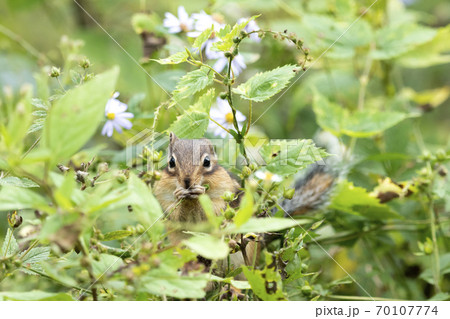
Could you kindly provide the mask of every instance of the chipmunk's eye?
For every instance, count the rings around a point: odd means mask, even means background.
[[[175,159],[172,155],[169,161],[169,167],[171,168],[175,168],[176,165],[175,160]]]
[[[207,156],[204,158],[203,165],[205,167],[210,167],[211,164],[209,156]]]

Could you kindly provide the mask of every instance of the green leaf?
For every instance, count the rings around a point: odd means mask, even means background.
[[[252,217],[254,209],[254,202],[252,194],[250,190],[246,190],[244,197],[237,212],[235,217],[234,218],[234,224],[238,227],[239,227],[244,224]]]
[[[266,169],[275,174],[286,175],[294,174],[311,164],[324,159],[328,154],[322,149],[315,146],[312,140],[275,140],[263,147],[261,153],[264,157],[267,165]]]
[[[325,130],[329,131],[338,136],[344,134],[353,137],[362,138],[366,138],[380,133],[408,118],[416,116],[415,114],[409,114],[393,111],[380,111],[374,110],[356,111],[352,113],[340,106],[329,101],[324,97],[317,93],[314,97],[313,109],[316,115],[318,124]]]
[[[119,231],[114,231],[104,234],[104,239],[103,237],[102,241],[109,241],[123,239],[133,235],[133,232],[125,230],[117,230]]]
[[[204,89],[213,83],[214,75],[213,71],[206,67],[202,67],[202,68],[188,73],[182,77],[179,81],[177,86],[173,93],[173,99],[176,101],[180,101],[186,98],[191,97],[196,93]]]
[[[52,293],[43,291],[33,290],[32,291],[20,292],[0,292],[0,300],[3,301],[9,300],[24,301],[72,301],[74,300],[69,294],[65,293]]]
[[[166,58],[158,59],[151,59],[149,60],[154,61],[160,64],[166,65],[167,64],[179,64],[187,61],[188,57],[188,53],[185,51],[180,51],[182,52],[178,52]]]
[[[260,298],[265,301],[273,301],[284,300],[286,299],[282,291],[282,285],[281,278],[277,271],[273,268],[265,268],[264,271],[258,270],[251,270],[244,266],[242,266],[243,271],[254,293]]]
[[[160,296],[168,296],[182,299],[189,298],[203,298],[205,295],[205,290],[208,280],[205,274],[194,276],[181,276],[176,273],[169,273],[156,269],[151,271],[145,276],[141,278],[144,289],[146,292]]]
[[[301,219],[296,220],[292,219],[282,218],[277,218],[274,217],[270,218],[250,218],[246,223],[239,227],[233,224],[226,227],[223,231],[227,234],[246,233],[258,233],[271,232],[278,231],[289,228],[311,223],[311,220]]]
[[[255,15],[245,21],[241,23],[236,23],[233,27],[230,32],[223,33],[222,29],[220,33],[219,31],[219,38],[222,40],[215,43],[214,43],[213,47],[221,51],[229,51],[232,47],[234,44],[233,39],[238,36],[239,36],[241,31],[246,27],[249,22],[259,17],[261,15]]]
[[[137,14],[133,14],[131,21],[134,31],[138,34],[140,34],[144,32],[153,32],[158,31],[159,27],[162,23],[162,22],[159,16],[155,13],[148,14],[144,13],[135,13]],[[156,32],[157,34],[161,34],[163,32]]]
[[[21,270],[26,273],[33,275],[37,275],[37,273],[29,270],[35,270],[43,273],[43,269],[39,263],[48,259],[50,255],[50,247],[35,247],[26,253],[26,251],[22,252],[19,256],[22,260],[22,265]]]
[[[199,101],[192,106],[187,110],[172,123],[168,130],[175,133],[178,137],[188,139],[199,138],[203,137],[209,124],[209,111],[214,99],[215,95],[214,89],[210,89],[210,90],[201,97],[200,97]]]
[[[27,178],[22,178],[10,176],[7,177],[1,178],[0,179],[0,186],[12,186],[26,188],[30,188],[39,187],[39,185],[38,185],[31,180]]]
[[[376,49],[371,52],[371,56],[375,59],[383,60],[395,58],[413,49],[419,45],[427,42],[433,39],[437,32],[435,29],[430,28],[413,24],[397,24],[381,28],[377,31],[375,36],[376,40]]]
[[[120,70],[116,67],[111,70],[98,75],[93,79],[84,84],[69,91],[60,99],[55,102],[48,114],[43,131],[41,143],[42,147],[49,149],[52,153],[51,162],[52,166],[64,159],[68,159],[84,145],[93,136],[104,117],[105,106],[113,91]]]
[[[192,46],[195,48],[200,48],[203,44],[205,42],[209,39],[214,30],[214,25],[211,25],[211,27],[203,31],[195,40]]]
[[[8,228],[3,243],[1,251],[1,256],[8,257],[14,255],[19,249],[19,247],[15,238],[10,228]]]
[[[131,194],[131,196],[123,202],[129,204],[127,205],[132,205],[134,214],[136,214],[139,221],[145,228],[152,227],[160,219],[163,214],[162,210],[158,202],[151,192],[148,186],[134,174],[130,174],[128,182],[128,188]]]
[[[216,260],[225,258],[228,254],[229,250],[227,244],[221,240],[210,235],[204,234],[200,234],[202,235],[197,235],[190,238],[184,241],[184,243],[187,247],[203,257],[208,258],[206,259]]]
[[[203,194],[199,196],[199,201],[202,207],[209,222],[217,229],[218,229],[221,224],[222,220],[222,218],[218,216],[215,215],[214,210],[213,204],[211,200],[208,195],[204,194]]]
[[[281,91],[297,73],[293,72],[296,66],[290,65],[285,65],[285,66],[277,68],[273,70],[261,73],[258,73],[252,77],[246,82],[233,89],[234,93],[241,95],[242,98],[258,102],[265,101]]]
[[[26,188],[10,186],[3,186],[0,192],[0,211],[5,210],[17,210],[30,208],[48,210],[47,200],[43,197],[35,192]]]
[[[395,60],[401,65],[410,68],[422,68],[440,64],[449,63],[450,61],[450,54],[444,54],[450,50],[450,25],[438,29],[435,37],[431,41],[421,44],[408,52],[400,56]]]
[[[123,263],[122,259],[116,256],[111,255],[107,254],[100,254],[99,259],[100,260],[92,260],[92,269],[96,279],[100,279],[100,278],[108,273],[115,271],[123,265]]]
[[[379,202],[378,198],[372,196],[363,188],[354,186],[350,181],[343,181],[338,185],[329,208],[338,210],[343,212],[365,217],[372,220],[401,219],[404,217],[395,212],[388,206]]]

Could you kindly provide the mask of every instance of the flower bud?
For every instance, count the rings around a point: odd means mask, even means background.
[[[236,43],[240,43],[241,42],[241,38],[239,37],[235,37],[234,39],[233,37],[233,42]]]
[[[230,202],[230,201],[234,200],[235,195],[234,193],[230,191],[226,191],[222,196],[222,197],[226,202]]]
[[[79,64],[81,68],[82,67],[84,69],[86,69],[90,67],[91,65],[90,61],[85,56],[80,62]]]
[[[234,208],[233,210],[232,208],[228,206],[226,210],[224,215],[227,220],[232,220],[234,218],[235,214]]]
[[[9,226],[12,228],[17,228],[22,224],[23,220],[23,218],[17,214],[17,211],[15,211],[11,214],[8,214],[7,218],[8,220]]]
[[[238,55],[239,51],[237,47],[235,48],[234,49],[232,53],[233,57],[234,56]]]
[[[447,155],[443,149],[438,149],[436,153],[436,159],[439,161],[445,161],[447,157]]]
[[[250,168],[251,167],[245,166],[244,166],[242,170],[242,174],[244,178],[245,178],[251,175],[252,171]]]
[[[58,68],[54,66],[53,66],[50,71],[49,76],[51,77],[55,77],[55,78],[60,76],[61,73],[60,68]]]
[[[302,291],[303,295],[308,296],[310,296],[312,291],[312,290],[311,286],[307,285],[303,286],[301,289],[301,293]]]
[[[254,162],[250,163],[249,167],[252,171],[256,171],[258,169],[258,165]]]
[[[108,172],[109,168],[108,163],[104,162],[102,164],[101,162],[98,166],[98,172],[100,173],[104,173]]]
[[[139,234],[143,234],[145,231],[145,227],[143,225],[139,224],[136,226],[136,232]]]
[[[221,93],[220,94],[220,98],[224,100],[227,99],[228,95],[228,92],[223,92]]]
[[[294,195],[295,191],[295,189],[293,188],[289,189],[285,189],[283,195],[284,198],[288,199],[292,199]]]
[[[426,150],[425,150],[422,155],[422,157],[421,155],[422,160],[427,161],[431,160],[432,156],[430,152]]]
[[[227,51],[227,52],[224,53],[225,57],[229,58],[232,57],[233,54],[232,53]]]
[[[159,171],[154,171],[153,174],[154,181],[155,180],[157,181],[161,179],[161,173]]]

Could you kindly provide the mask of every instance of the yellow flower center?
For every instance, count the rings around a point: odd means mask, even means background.
[[[273,174],[269,172],[266,172],[265,179],[265,180],[270,181],[272,180]]]
[[[233,118],[233,114],[234,113],[230,112],[226,114],[225,117],[226,122],[232,124],[233,122],[234,116]]]
[[[189,31],[188,28],[188,26],[184,23],[180,23],[180,27],[183,32],[185,32]]]
[[[115,118],[115,113],[107,113],[106,117],[110,120],[114,120]]]

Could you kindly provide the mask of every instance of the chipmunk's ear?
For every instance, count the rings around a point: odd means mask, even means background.
[[[177,140],[178,140],[178,137],[172,132],[170,132],[169,135],[169,141],[171,145]]]

